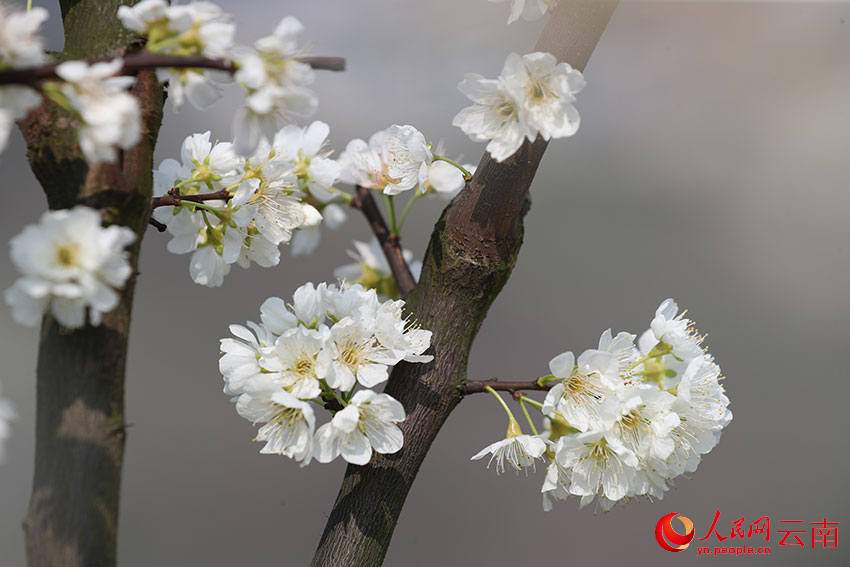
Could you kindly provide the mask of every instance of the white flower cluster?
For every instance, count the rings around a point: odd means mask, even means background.
[[[377,237],[373,237],[369,243],[358,241],[352,241],[355,251],[347,252],[356,262],[338,267],[334,271],[334,276],[340,280],[362,285],[364,288],[376,290],[380,297],[384,298],[399,299],[400,293],[388,262]],[[418,281],[422,267],[422,261],[415,260],[413,252],[403,248],[402,255],[409,267],[414,280]]]
[[[141,121],[139,104],[136,98],[125,90],[136,82],[133,77],[115,76],[124,65],[120,58],[109,62],[90,64],[80,61],[71,61],[60,64],[56,69],[56,74],[66,82],[59,84],[59,89],[70,107],[82,121],[78,133],[81,149],[88,163],[106,162],[114,163],[117,158],[116,148],[129,149],[137,143],[141,135]]]
[[[642,496],[660,500],[675,477],[696,471],[701,457],[718,444],[722,429],[733,419],[721,381],[720,368],[702,346],[702,337],[697,335],[690,320],[679,314],[676,303],[668,298],[657,310],[650,329],[635,343],[635,335],[623,332],[615,336],[608,330],[602,334],[598,348],[585,351],[576,359],[571,351],[553,358],[549,365],[552,374],[540,380],[558,383],[549,390],[541,410],[547,418],[548,432],[538,436],[522,435],[517,425],[505,440],[490,446],[473,458],[479,458],[488,452],[519,470],[544,457],[550,462],[542,489],[544,510],[550,510],[553,503],[572,495],[580,497],[582,507],[595,500],[605,511],[618,502]]]
[[[527,21],[533,21],[538,19],[549,11],[553,10],[557,5],[559,0],[511,0],[511,7],[508,22],[509,25],[521,17]],[[491,2],[500,3],[506,0],[488,0]]]
[[[312,68],[298,59],[304,52],[297,44],[297,37],[304,27],[294,17],[286,17],[278,23],[271,35],[257,40],[252,47],[234,45],[235,27],[231,17],[214,4],[204,1],[171,6],[164,0],[144,0],[134,6],[119,7],[118,15],[124,26],[147,38],[147,49],[155,53],[179,56],[203,56],[233,61],[236,69],[233,79],[246,91],[245,101],[233,118],[233,132],[235,151],[246,156],[254,153],[263,138],[272,138],[283,124],[312,116],[318,105],[317,96],[308,88],[315,78]],[[216,70],[193,68],[158,69],[159,80],[169,82],[169,94],[177,111],[185,98],[195,107],[205,110],[221,98],[220,84],[232,80],[228,73]]]
[[[147,38],[147,50],[158,54],[180,56],[203,56],[213,58],[229,58],[235,35],[235,26],[230,15],[223,12],[220,7],[210,2],[203,1],[171,6],[164,0],[143,0],[133,6],[121,6],[118,10],[118,17],[125,27]],[[161,83],[168,81],[170,96],[177,111],[186,98],[196,108],[207,109],[221,98],[220,83],[230,82],[231,78],[228,72],[208,69],[195,69],[162,68],[157,70],[157,76]]]
[[[173,237],[167,247],[175,254],[192,253],[190,275],[197,284],[213,287],[219,287],[235,262],[247,269],[252,262],[264,267],[276,266],[280,260],[279,244],[291,241],[295,229],[310,232],[300,243],[301,251],[315,248],[320,234],[316,229],[324,217],[317,207],[322,207],[339,224],[342,211],[324,204],[323,200],[334,197],[333,186],[339,175],[339,166],[323,151],[329,128],[323,122],[316,122],[305,128],[287,126],[278,132],[271,143],[263,139],[254,154],[246,158],[235,152],[232,144],[225,142],[211,143],[209,132],[191,135],[183,143],[181,161],[165,159],[154,173],[154,194],[159,197],[167,195],[190,197],[226,191],[231,200],[183,201],[176,207],[157,207],[153,218],[165,224]],[[308,196],[316,206],[303,202]]]
[[[296,58],[302,52],[297,46],[297,36],[304,28],[295,17],[286,17],[276,27],[272,35],[256,40],[253,49],[241,48],[235,51],[235,58],[238,69],[234,78],[247,92],[244,104],[234,116],[233,130],[238,152],[246,155],[254,151],[262,136],[271,137],[283,121],[306,118],[313,115],[318,105],[318,99],[309,88],[315,78],[311,67]]]
[[[340,156],[341,178],[343,182],[381,191],[387,195],[394,195],[417,188],[420,194],[436,194],[448,199],[453,198],[465,185],[463,173],[455,166],[445,161],[436,161],[430,145],[420,131],[409,125],[392,125],[388,129],[377,132],[371,136],[368,143],[361,139],[351,140]],[[464,165],[465,169],[474,172],[474,165]]]
[[[86,310],[92,325],[99,325],[103,314],[117,307],[119,297],[116,290],[122,287],[132,272],[125,248],[135,241],[135,233],[128,228],[114,225],[102,228],[100,213],[83,205],[69,210],[47,211],[42,215],[39,224],[28,226],[10,242],[12,260],[23,275],[4,294],[6,303],[10,305],[14,319],[21,324],[33,326],[39,323],[47,306],[59,323],[68,329],[82,327],[86,321]]]
[[[225,380],[224,392],[235,400],[237,413],[252,423],[263,423],[255,439],[266,443],[260,452],[286,455],[306,466],[314,457],[325,464],[340,456],[350,463],[361,465],[368,463],[374,451],[385,454],[396,453],[403,445],[403,436],[396,424],[406,418],[402,405],[388,394],[378,394],[370,389],[387,380],[390,367],[403,360],[410,362],[429,362],[434,357],[422,354],[430,347],[431,332],[413,327],[402,315],[403,301],[380,302],[375,291],[356,285],[337,287],[333,285],[308,283],[297,289],[289,306],[280,298],[269,298],[261,306],[261,325],[248,321],[247,326],[233,325],[229,329],[236,338],[222,338],[219,368]],[[329,422],[316,429],[314,406],[319,408],[328,407],[333,415]],[[365,388],[355,391],[357,384]]]
[[[4,70],[36,66],[45,63],[47,58],[44,52],[44,40],[37,33],[41,25],[48,18],[48,12],[44,8],[36,7],[27,12],[13,11],[5,4],[0,4],[0,70]],[[41,103],[41,94],[27,86],[10,86],[0,86],[0,153],[5,149],[14,122],[24,117],[28,111]]]
[[[10,401],[1,397],[0,398],[0,464],[2,464],[5,459],[5,440],[11,435],[11,429],[9,423],[17,417],[15,410]]]
[[[459,85],[459,90],[475,103],[463,109],[453,118],[453,124],[461,129],[475,141],[489,141],[486,150],[500,163],[515,153],[526,139],[533,142],[539,134],[546,140],[571,136],[579,129],[579,115],[572,103],[576,100],[574,95],[584,88],[585,82],[581,72],[564,63],[559,63],[550,53],[536,52],[522,56],[512,52],[507,58],[499,77],[495,81],[470,72]]]

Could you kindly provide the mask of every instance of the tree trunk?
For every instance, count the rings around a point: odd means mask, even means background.
[[[375,454],[368,466],[349,466],[313,561],[314,567],[374,566],[381,565],[408,492],[436,435],[461,398],[459,387],[465,383],[468,354],[488,309],[508,279],[515,263],[523,237],[522,219],[529,206],[528,191],[547,144],[539,137],[535,143],[526,142],[516,154],[500,164],[485,154],[470,185],[444,211],[433,232],[418,285],[407,299],[407,307],[422,327],[433,331],[434,362],[427,364],[398,364],[384,390],[402,403],[408,414],[401,426],[405,441],[401,451],[392,455]],[[536,47],[583,70],[616,5],[616,0],[561,0]]]
[[[70,114],[49,101],[33,111],[20,123],[27,145],[30,164],[46,194],[50,209],[61,209],[83,204],[100,210],[106,223],[129,226],[139,237],[129,253],[133,274],[127,281],[117,308],[105,315],[99,328],[88,325],[75,331],[62,328],[49,313],[43,319],[37,370],[37,415],[35,476],[29,510],[24,525],[29,566],[110,566],[116,564],[116,536],[125,433],[124,412],[124,378],[133,293],[141,239],[147,225],[152,193],[153,151],[162,117],[163,91],[152,71],[141,72],[133,90],[141,105],[143,134],[138,146],[121,153],[118,164],[86,165],[77,142],[77,122]],[[119,5],[132,2],[85,0],[61,1],[66,43],[61,59],[87,58],[122,54],[134,39],[115,17]]]

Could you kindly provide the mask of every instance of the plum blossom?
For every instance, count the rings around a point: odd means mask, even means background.
[[[170,5],[163,0],[144,0],[133,6],[121,6],[118,10],[118,17],[125,27],[148,38],[146,47],[150,52],[179,56],[202,56],[228,59],[231,55],[235,33],[235,26],[230,15],[223,12],[220,7],[210,2],[191,2],[187,4]],[[178,110],[186,99],[198,109],[206,109],[219,100],[221,96],[220,83],[228,83],[232,79],[227,72],[209,69],[158,68],[156,72],[160,82],[167,83],[174,110]]]
[[[379,241],[376,236],[366,243],[357,240],[351,242],[355,250],[347,253],[356,262],[340,266],[334,270],[334,276],[339,279],[354,283],[360,284],[366,288],[373,288],[384,298],[398,299],[400,294],[390,267]],[[411,250],[403,249],[402,254],[409,267],[414,280],[418,280],[422,267],[421,261],[415,260]]]
[[[17,414],[11,402],[4,398],[0,397],[0,464],[2,464],[5,459],[5,441],[11,434],[10,422],[17,418]]]
[[[504,439],[491,444],[473,456],[470,460],[478,460],[489,454],[491,455],[488,465],[488,469],[495,458],[496,461],[496,470],[499,475],[505,471],[505,462],[518,472],[534,466],[536,460],[542,458],[546,448],[544,440],[536,436],[518,434],[520,435],[510,435]]]
[[[65,81],[59,88],[82,122],[79,131],[80,146],[88,163],[104,162],[113,163],[117,158],[116,148],[129,149],[137,143],[141,135],[141,120],[138,100],[126,90],[136,81],[133,77],[115,76],[123,66],[121,58],[107,62],[90,64],[80,61],[71,61],[60,64],[56,69],[57,75]]]
[[[278,23],[272,35],[259,39],[252,48],[242,48],[235,51],[236,72],[235,79],[247,92],[244,105],[238,109],[234,117],[233,130],[237,151],[245,155],[252,153],[262,137],[272,138],[283,121],[310,117],[315,111],[319,102],[314,93],[308,88],[315,78],[311,67],[297,59],[301,52],[297,45],[297,36],[303,29],[302,23],[292,17],[286,17]]]
[[[0,5],[0,70],[4,70],[41,65],[48,59],[44,51],[44,40],[38,33],[42,24],[48,17],[48,11],[41,7],[35,7],[28,11],[11,11],[7,5]],[[0,153],[4,150],[14,122],[24,117],[29,110],[40,104],[42,99],[40,93],[26,86],[9,85],[0,87]]]
[[[261,324],[231,325],[232,336],[221,340],[220,370],[225,382],[224,393],[232,397],[239,415],[255,423],[264,423],[255,439],[267,443],[261,452],[287,455],[306,465],[314,456],[322,463],[340,456],[351,463],[366,464],[373,453],[394,453],[402,447],[403,437],[397,425],[406,416],[401,404],[388,395],[375,393],[369,388],[386,380],[391,366],[403,360],[414,363],[430,361],[433,357],[424,353],[430,346],[431,332],[407,323],[402,316],[403,301],[380,303],[375,291],[358,285],[332,285],[307,283],[297,289],[289,302],[277,297],[268,298],[260,308]],[[309,401],[330,410],[331,420],[313,433],[316,416]]]
[[[239,415],[253,423],[266,423],[259,429],[255,440],[267,442],[259,453],[268,454],[281,454],[300,462],[302,467],[309,464],[313,456],[314,445],[313,438],[315,427],[315,417],[313,409],[309,404],[286,392],[275,387],[272,382],[266,381],[267,388],[254,392],[241,394],[236,401],[236,408]]]
[[[321,462],[329,462],[340,455],[348,462],[357,465],[366,465],[371,458],[373,451],[383,454],[397,453],[403,445],[403,435],[396,423],[403,421],[405,417],[404,407],[398,401],[386,394],[377,394],[370,390],[361,390],[354,394],[349,404],[335,415],[330,422],[316,430],[315,438],[319,448],[315,458]]]
[[[488,141],[487,151],[498,161],[503,161],[515,153],[526,139],[532,143],[539,134],[545,140],[570,136],[577,132],[579,125],[579,115],[574,106],[575,96],[585,85],[582,74],[566,63],[559,63],[552,54],[536,52],[523,56],[513,53],[509,54],[499,77],[493,80],[469,72],[459,86],[459,90],[473,101],[473,105],[463,109],[453,118],[453,125],[458,126],[475,141]]]
[[[119,291],[133,272],[124,249],[135,241],[135,233],[128,228],[115,225],[102,228],[100,212],[84,206],[78,206],[69,210],[48,211],[43,214],[38,224],[28,226],[10,242],[12,261],[23,275],[5,293],[6,303],[11,306],[14,319],[23,325],[34,326],[40,321],[46,308],[65,328],[80,328],[86,323],[86,313],[91,325],[99,325],[103,314],[118,306]]]
[[[562,353],[550,361],[550,374],[539,379],[537,383],[550,388],[542,404],[523,396],[522,403],[538,407],[546,419],[543,437],[547,448],[543,456],[549,463],[541,490],[544,511],[552,510],[553,503],[576,495],[582,508],[593,502],[604,510],[637,498],[662,499],[679,475],[696,472],[701,458],[717,445],[724,429],[732,420],[729,400],[721,384],[720,368],[702,348],[701,339],[692,330],[692,322],[679,314],[677,305],[670,299],[661,304],[652,321],[652,329],[643,333],[635,346],[636,335],[628,332],[612,333],[610,328],[601,334],[597,348],[584,351],[576,360],[571,352]],[[518,461],[523,454],[519,445],[508,442],[522,434],[506,403],[498,397],[511,419],[507,439],[478,454],[477,458],[488,452]],[[695,355],[687,360],[679,357],[687,354]]]
[[[387,177],[389,182],[383,190],[384,194],[392,196],[419,186],[423,186],[427,178],[428,167],[433,162],[434,158],[429,145],[420,131],[409,125],[393,125],[387,131],[388,136],[386,142],[389,154]]]

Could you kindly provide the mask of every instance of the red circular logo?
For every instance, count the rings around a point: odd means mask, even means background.
[[[663,516],[656,525],[655,532],[655,536],[657,541],[662,548],[671,552],[678,552],[687,548],[694,537],[694,531],[692,522],[687,518],[683,516],[677,516],[685,528],[685,534],[680,534],[674,530],[671,523],[673,519],[678,514],[674,512]]]

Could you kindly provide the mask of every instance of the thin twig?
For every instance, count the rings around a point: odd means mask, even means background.
[[[164,224],[151,217],[151,218],[148,219],[148,223],[152,226],[153,226],[160,232],[165,232],[167,229],[167,225]]]
[[[462,388],[463,395],[485,392],[488,386],[497,391],[506,391],[514,394],[519,391],[527,390],[546,391],[555,385],[552,383],[541,386],[537,380],[527,381],[500,381],[495,378],[489,380],[479,381],[468,381]]]
[[[403,256],[402,249],[397,235],[392,235],[373,197],[370,189],[357,185],[356,190],[357,196],[351,201],[350,205],[361,210],[366,217],[373,232],[379,241],[385,256],[389,264],[402,298],[406,297],[415,287],[416,283],[408,265]]]
[[[123,65],[118,74],[125,75],[136,75],[140,70],[159,68],[200,68],[218,70],[230,73],[234,73],[236,69],[235,64],[231,61],[223,59],[216,59],[199,56],[172,56],[155,54],[145,51],[136,54],[123,57]],[[0,72],[0,85],[17,84],[36,86],[43,81],[57,78],[56,69],[59,64],[54,63],[35,67],[4,70]],[[345,58],[339,57],[313,56],[305,56],[297,59],[309,65],[314,69],[320,70],[341,71],[345,70],[346,63]],[[88,63],[108,61],[110,58],[86,59]]]
[[[152,198],[152,208],[167,206],[178,206],[183,202],[194,202],[198,203],[213,200],[228,200],[233,196],[225,189],[213,193],[183,196],[178,194],[178,190],[172,189],[164,196]]]

